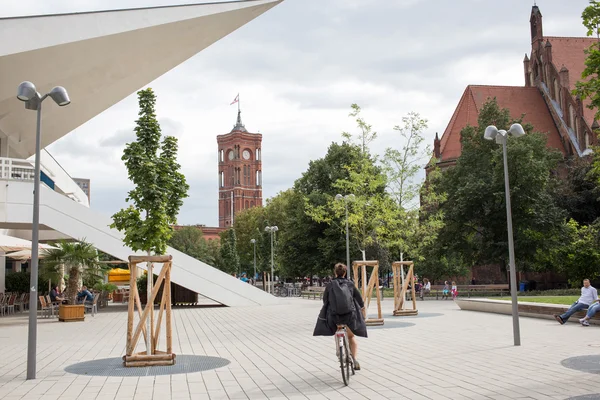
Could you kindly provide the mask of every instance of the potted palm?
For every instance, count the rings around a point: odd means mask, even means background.
[[[77,304],[77,294],[79,289],[82,285],[84,276],[96,276],[102,274],[102,268],[98,262],[98,254],[95,248],[91,244],[84,241],[74,242],[61,241],[57,244],[55,249],[46,250],[45,257],[43,262],[44,268],[50,272],[58,272],[63,265],[68,275],[67,287],[64,293],[68,304],[61,304],[59,307],[59,320],[65,322],[84,320],[84,304]]]

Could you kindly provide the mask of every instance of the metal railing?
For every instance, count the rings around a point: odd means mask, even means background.
[[[34,166],[26,160],[20,159],[8,158],[0,157],[0,179],[19,180],[29,181],[33,181],[35,176]]]

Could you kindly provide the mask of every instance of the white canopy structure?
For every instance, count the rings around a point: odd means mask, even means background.
[[[60,110],[49,101],[42,111],[42,148],[47,146],[173,68],[278,4],[284,0],[244,0],[227,2],[26,17],[0,18],[0,98],[0,181],[0,228],[19,233],[23,237],[29,237],[31,230],[33,176],[31,169],[18,164],[35,154],[35,114],[25,109],[16,96],[16,90],[21,81],[31,81],[43,93],[58,85],[67,88],[71,99],[69,107]],[[101,250],[123,260],[134,251],[123,245],[121,233],[109,228],[110,219],[91,210],[69,176],[49,157],[41,157],[42,169],[52,182],[42,186],[40,212],[41,235],[48,238],[49,232],[63,238],[85,239]],[[169,248],[174,257],[172,281],[219,303],[230,306],[268,305],[278,303],[274,297],[210,266]],[[4,291],[4,269],[0,267],[0,292]]]
[[[0,18],[0,74],[0,132],[9,138],[11,153],[8,157],[27,158],[35,153],[35,119],[15,97],[17,86],[23,81],[33,81],[40,92],[58,85],[67,88],[72,102],[68,109],[60,110],[55,105],[44,107],[42,147],[46,147],[79,126],[227,35],[279,4],[283,0],[247,0],[218,3],[182,5],[96,12],[5,18]],[[1,156],[7,157],[5,151],[0,151]]]

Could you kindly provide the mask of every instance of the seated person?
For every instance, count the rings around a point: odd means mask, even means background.
[[[86,286],[83,286],[81,290],[77,293],[77,297],[78,301],[85,302],[93,302],[94,298],[94,295],[88,290]]]
[[[595,303],[598,299],[598,293],[596,289],[591,285],[589,279],[583,279],[583,286],[581,289],[581,295],[579,299],[564,313],[560,315],[554,315],[555,319],[562,325],[566,323],[570,316],[579,311],[588,309],[591,304]]]
[[[596,302],[589,307],[585,317],[579,320],[580,323],[584,326],[590,326],[589,321],[600,309],[600,303]]]
[[[54,286],[51,291],[50,294],[50,299],[52,303],[62,302],[64,299],[58,289],[58,286]]]

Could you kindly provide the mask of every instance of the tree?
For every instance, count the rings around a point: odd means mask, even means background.
[[[189,188],[176,160],[177,152],[177,139],[172,136],[166,136],[161,140],[161,130],[155,114],[156,97],[151,88],[137,92],[140,110],[135,130],[137,141],[127,144],[122,158],[127,168],[129,178],[135,186],[128,194],[126,201],[132,203],[129,207],[114,214],[112,227],[124,232],[124,243],[135,251],[144,251],[157,254],[165,254],[167,243],[173,233],[172,225],[176,224],[177,215]]]
[[[592,223],[600,217],[600,185],[597,184],[597,179],[594,173],[592,164],[588,158],[579,158],[581,159],[570,160],[565,163],[568,173],[566,179],[559,180],[555,193],[557,204],[568,212],[569,216],[580,224],[588,225]]]
[[[347,143],[356,145],[360,147],[362,155],[368,153],[368,146],[371,142],[377,138],[377,133],[372,129],[372,125],[366,123],[364,119],[360,115],[362,111],[361,107],[355,103],[350,106],[352,110],[348,116],[355,118],[357,126],[360,130],[357,140],[355,141],[352,134],[347,132],[343,132],[342,136]]]
[[[393,129],[400,134],[403,145],[400,150],[393,148],[387,148],[383,159],[384,171],[387,176],[388,186],[388,190],[402,209],[409,210],[417,208],[418,206],[420,183],[416,181],[417,175],[422,169],[430,152],[428,147],[423,148],[423,133],[427,128],[427,120],[423,118],[416,112],[410,112],[408,115],[402,118],[403,126],[397,125]]]
[[[591,225],[581,225],[571,219],[567,224],[567,234],[568,240],[564,241],[564,245],[560,247],[558,252],[559,270],[565,274],[573,287],[579,287],[583,279],[587,279],[594,280],[600,277],[600,221]]]
[[[83,241],[77,242],[72,242],[62,241],[57,244],[57,248],[46,250],[43,262],[43,268],[48,272],[58,273],[62,264],[67,268],[68,280],[65,296],[72,304],[76,304],[77,293],[83,280],[84,275],[101,276],[111,268],[98,263],[98,254],[95,248],[89,243]]]
[[[213,256],[210,252],[208,242],[203,236],[202,230],[197,227],[191,226],[187,226],[173,232],[173,235],[169,241],[170,246],[190,256],[210,265],[215,265],[215,261]]]
[[[514,122],[507,109],[500,109],[495,99],[484,104],[480,112],[477,127],[468,126],[461,131],[463,149],[456,165],[443,172],[440,184],[440,191],[447,193],[447,199],[439,206],[444,214],[444,227],[440,230],[437,247],[442,250],[445,257],[454,262],[461,262],[467,267],[479,264],[505,264],[508,256],[502,146],[483,139],[483,133],[486,127],[493,124],[500,129],[506,129]],[[517,266],[522,270],[547,268],[539,262],[539,256],[559,244],[565,213],[556,204],[551,190],[555,183],[554,171],[561,156],[559,152],[547,148],[545,135],[533,132],[533,126],[524,125],[528,134],[517,139],[509,138],[507,144],[516,258]]]
[[[220,233],[220,247],[221,267],[223,271],[233,274],[240,274],[240,262],[237,250],[237,246],[236,233],[234,228],[230,228]]]
[[[587,55],[585,62],[585,68],[582,74],[582,80],[575,83],[576,88],[573,93],[583,99],[589,99],[591,103],[586,106],[596,112],[595,119],[600,120],[600,3],[595,0],[590,0],[589,6],[585,8],[582,14],[583,25],[587,28],[587,36],[596,36],[598,40],[585,51]]]

